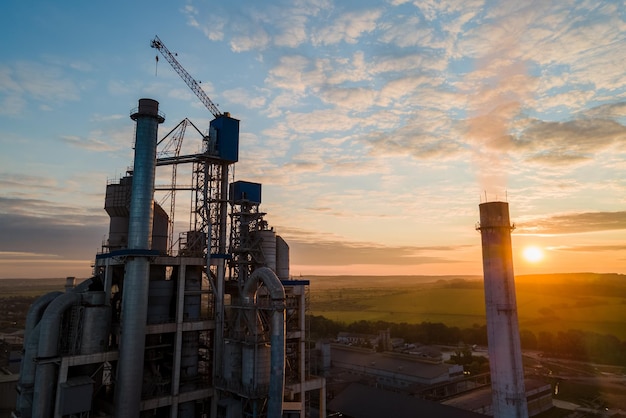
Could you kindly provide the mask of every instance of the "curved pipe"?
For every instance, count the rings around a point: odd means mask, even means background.
[[[73,292],[69,292],[59,296],[48,305],[39,324],[40,331],[37,355],[39,363],[36,368],[34,391],[34,399],[32,411],[32,416],[36,417],[46,418],[52,416],[53,402],[56,386],[56,364],[45,360],[50,360],[58,355],[58,347],[61,324],[64,312],[69,308],[76,304],[80,303],[82,299],[82,294]]]
[[[48,306],[58,297],[65,294],[59,291],[54,291],[40,297],[31,305],[27,314],[25,327],[24,340],[24,353],[20,368],[19,393],[16,407],[22,416],[29,416],[33,405],[33,387],[35,383],[37,366],[34,361],[38,354],[40,335],[42,327],[39,324]],[[94,278],[89,278],[68,292],[75,293],[80,293],[89,290],[89,287],[94,283]]]
[[[29,337],[30,333],[33,329],[40,321],[47,306],[57,297],[64,293],[59,291],[55,291],[44,295],[35,300],[35,302],[31,305],[27,314],[25,326],[24,337],[26,340]]]
[[[254,271],[244,285],[242,292],[243,300],[244,304],[253,305],[255,301],[255,297],[258,287],[258,283],[261,282],[268,288],[272,301],[283,301],[283,310],[284,308],[285,292],[282,284],[274,272],[269,267],[261,267],[254,270]]]
[[[94,283],[94,279],[98,278],[95,276],[93,277],[88,279],[82,282],[78,285],[71,289],[71,292],[76,293],[80,293],[89,291],[90,286]]]
[[[33,391],[33,387],[35,380],[35,372],[36,368],[34,360],[37,354],[37,350],[39,342],[39,336],[40,330],[39,323],[47,306],[55,299],[64,293],[58,291],[54,291],[40,297],[31,305],[27,314],[25,327],[24,340],[24,352],[22,361],[20,367],[20,376],[18,385],[19,391],[16,408],[20,413],[22,417],[30,416],[30,412],[32,405]]]
[[[244,285],[242,292],[243,300],[244,305],[250,306],[254,304],[259,282],[261,282],[269,289],[273,312],[271,320],[270,341],[271,346],[270,357],[270,376],[268,402],[267,417],[282,417],[282,406],[284,387],[285,349],[285,292],[282,284],[274,272],[269,267],[261,267],[254,271]]]

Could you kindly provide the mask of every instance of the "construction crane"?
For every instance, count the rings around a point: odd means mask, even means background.
[[[198,82],[188,73],[176,59],[174,54],[171,53],[159,38],[160,37],[156,36],[151,42],[151,47],[157,49],[170,64],[183,80],[196,95],[205,106],[216,118],[222,115],[216,105],[212,102],[208,96],[200,86]]]

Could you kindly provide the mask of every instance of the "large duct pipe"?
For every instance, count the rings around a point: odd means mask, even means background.
[[[59,291],[54,291],[40,297],[31,305],[27,314],[25,325],[24,336],[25,341],[30,337],[32,332],[35,327],[39,322],[44,314],[45,310],[50,303],[59,296],[64,293]]]
[[[141,399],[149,286],[150,261],[147,256],[136,255],[129,257],[126,266],[126,271],[124,279],[121,318],[121,332],[115,394],[115,416],[119,418],[139,416]],[[151,246],[151,241],[153,218],[153,202],[158,124],[164,122],[164,117],[159,114],[157,101],[150,99],[140,99],[137,111],[130,116],[136,123],[135,154],[129,219],[128,249],[149,250]]]
[[[271,346],[270,359],[270,377],[267,414],[268,418],[277,418],[282,416],[282,407],[284,387],[285,353],[285,293],[283,285],[272,270],[266,267],[262,267],[255,270],[245,284],[242,291],[243,301],[244,305],[251,306],[256,303],[255,298],[259,282],[262,282],[268,289],[272,304],[273,313],[271,319],[271,331],[270,342]]]
[[[26,319],[24,337],[24,352],[20,368],[20,376],[18,386],[18,394],[16,409],[21,417],[28,418],[32,416],[33,388],[35,380],[36,367],[34,360],[37,355],[37,351],[39,343],[39,337],[40,329],[38,325],[43,315],[45,310],[51,302],[64,293],[58,291],[47,294],[38,298],[30,307]]]
[[[53,410],[53,400],[55,395],[57,382],[56,375],[56,371],[57,365],[53,359],[59,355],[58,350],[61,322],[65,311],[75,305],[80,303],[83,295],[72,291],[61,295],[56,298],[48,305],[38,326],[40,331],[39,342],[37,353],[37,359],[38,363],[36,369],[32,415],[33,417],[42,418],[46,418],[52,416]]]
[[[490,364],[492,395],[492,410],[495,418],[508,417],[527,418],[528,414],[524,383],[524,374],[522,360],[516,301],[512,255],[511,234],[512,227],[510,223],[508,202],[488,202],[479,205],[480,215],[480,224],[478,228],[481,234],[483,259],[484,281],[488,338],[488,349]]]

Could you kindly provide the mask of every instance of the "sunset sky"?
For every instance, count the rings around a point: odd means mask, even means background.
[[[240,158],[235,168],[236,179],[262,183],[265,218],[291,246],[292,274],[481,274],[480,235],[475,231],[479,202],[507,199],[516,228],[513,236],[516,274],[588,271],[626,273],[626,7],[623,1],[560,1],[398,0],[376,1],[289,0],[253,1],[77,1],[57,2],[6,0],[0,20],[0,278],[86,276],[108,230],[108,217],[103,209],[106,182],[119,178],[132,163],[134,124],[128,114],[142,96],[157,99],[166,118],[160,137],[186,117],[205,130],[212,116],[162,57],[157,64],[150,42],[157,34],[219,107],[241,121]],[[529,245],[536,246],[534,264],[521,256]],[[193,153],[201,143],[190,138],[184,149]],[[189,217],[181,215],[178,225],[183,230]],[[181,203],[190,199],[181,192]]]

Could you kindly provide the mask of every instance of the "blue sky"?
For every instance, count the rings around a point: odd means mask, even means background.
[[[0,277],[88,276],[90,261],[105,238],[108,222],[103,206],[105,183],[121,176],[132,161],[133,122],[127,117],[142,96],[157,99],[167,117],[159,132],[164,135],[186,116],[204,130],[212,117],[163,58],[157,64],[150,42],[157,34],[218,106],[241,120],[240,162],[234,167],[237,179],[262,183],[266,218],[291,245],[292,274],[481,274],[480,238],[474,229],[481,200],[508,199],[517,228],[514,237],[517,273],[583,271],[626,272],[626,75],[626,6],[620,1],[511,2],[507,1],[332,1],[328,0],[209,2],[26,2],[8,0],[0,19],[0,252]],[[527,245],[539,246],[546,257],[533,265],[516,255]],[[190,153],[199,145],[192,140],[185,145]]]

